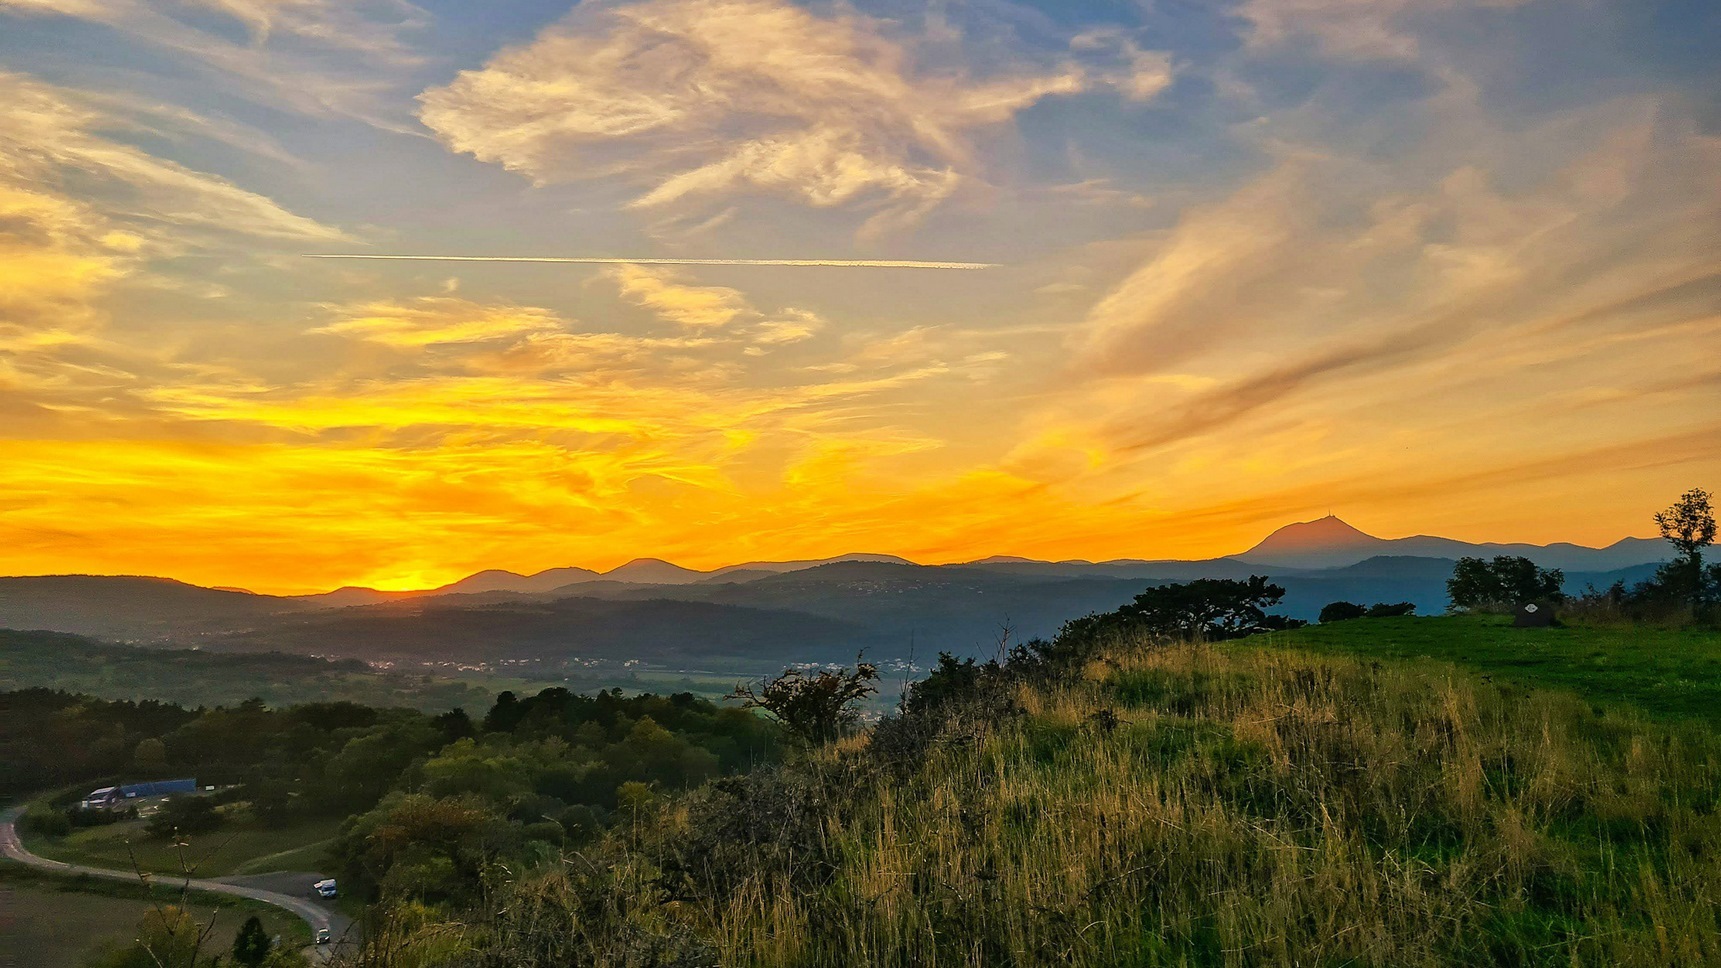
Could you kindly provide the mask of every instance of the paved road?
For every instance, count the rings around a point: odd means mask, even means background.
[[[338,912],[322,906],[308,897],[295,896],[222,880],[174,877],[158,875],[151,879],[160,884],[176,886],[185,885],[193,890],[224,894],[255,900],[283,909],[299,917],[309,925],[314,936],[318,930],[327,929],[337,943],[350,938],[357,939],[350,920]],[[23,805],[0,811],[0,856],[38,869],[70,876],[84,875],[136,883],[139,877],[135,872],[91,867],[60,862],[33,854],[23,847],[16,829],[16,821],[23,811]],[[314,960],[329,960],[334,944],[306,949]]]

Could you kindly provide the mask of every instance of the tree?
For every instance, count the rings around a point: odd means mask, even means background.
[[[857,702],[877,692],[878,671],[874,664],[863,662],[858,658],[854,669],[825,670],[810,676],[797,669],[788,669],[780,676],[764,683],[757,691],[749,684],[738,685],[728,698],[741,700],[745,708],[763,709],[781,722],[792,732],[811,743],[822,743],[840,736],[858,720]]]
[[[1318,616],[1318,621],[1322,624],[1361,618],[1368,614],[1368,609],[1361,605],[1346,601],[1336,601],[1324,606]]]
[[[1712,494],[1700,488],[1695,488],[1682,495],[1678,501],[1654,517],[1662,537],[1673,545],[1677,553],[1675,561],[1656,578],[1661,582],[1671,586],[1688,598],[1694,609],[1702,607],[1707,596],[1708,577],[1703,566],[1702,549],[1714,543],[1717,532],[1717,525],[1711,505]]]
[[[166,769],[166,747],[161,739],[152,737],[139,741],[133,752],[132,763],[133,767],[142,771],[156,773]]]
[[[1278,605],[1286,593],[1284,587],[1269,583],[1265,576],[1252,576],[1245,581],[1225,579],[1204,579],[1149,588],[1136,596],[1133,602],[1118,611],[1130,620],[1157,635],[1189,640],[1225,640],[1288,627],[1294,624],[1280,616],[1269,616],[1265,609]]]
[[[1460,558],[1446,586],[1454,609],[1470,611],[1507,611],[1527,602],[1563,600],[1562,588],[1564,576],[1560,569],[1542,569],[1527,557],[1497,556],[1491,562],[1472,557]]]
[[[161,837],[206,832],[218,828],[223,820],[210,797],[178,795],[165,802],[147,822],[146,829],[152,836]]]
[[[1367,611],[1367,617],[1374,618],[1382,618],[1401,617],[1413,615],[1416,607],[1414,603],[1408,602],[1400,602],[1396,603],[1377,603],[1369,607]]]
[[[243,923],[235,939],[232,951],[234,962],[247,968],[262,968],[269,956],[272,943],[259,918],[253,914]]]

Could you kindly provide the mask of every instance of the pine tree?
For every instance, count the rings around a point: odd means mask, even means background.
[[[266,933],[258,916],[251,916],[242,925],[235,939],[233,950],[233,958],[236,963],[247,968],[260,968],[268,958],[272,945],[270,938]]]

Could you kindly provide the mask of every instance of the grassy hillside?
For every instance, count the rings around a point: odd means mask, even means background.
[[[1699,719],[1721,729],[1721,632],[1711,629],[1664,629],[1639,626],[1599,627],[1574,626],[1533,629],[1514,629],[1509,618],[1494,616],[1451,616],[1427,618],[1363,619],[1308,627],[1249,640],[1270,647],[1396,659],[1429,659],[1457,664],[1496,678],[1531,687],[1568,689],[1596,703],[1629,703],[1657,717]]]
[[[443,963],[808,966],[1189,965],[1235,966],[1690,965],[1721,963],[1721,738],[1701,725],[1660,725],[1570,696],[1483,682],[1454,670],[1232,646],[1125,650],[1065,676],[979,697],[944,716],[915,718],[818,752],[801,765],[719,782],[551,871],[512,878],[491,915],[471,927],[472,958]]]

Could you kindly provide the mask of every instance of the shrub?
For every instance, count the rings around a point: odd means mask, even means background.
[[[842,735],[858,721],[857,704],[866,697],[877,693],[877,666],[857,660],[854,670],[821,671],[811,677],[798,669],[788,669],[780,676],[766,682],[756,691],[751,685],[738,685],[729,697],[741,700],[746,708],[763,709],[775,717],[794,734],[811,743],[822,743]]]
[[[178,835],[201,833],[217,829],[222,825],[223,819],[212,799],[204,796],[179,795],[166,800],[146,824],[146,830],[150,835],[163,838]]]
[[[43,836],[63,836],[71,832],[73,825],[66,813],[40,804],[35,804],[28,808],[19,821],[19,826],[26,831]]]
[[[1361,605],[1345,601],[1336,601],[1324,606],[1319,614],[1318,621],[1322,624],[1340,621],[1354,620],[1369,614],[1369,610]]]
[[[1409,616],[1414,614],[1416,606],[1410,602],[1401,602],[1397,603],[1377,603],[1369,607],[1366,614],[1368,618],[1399,617]]]

